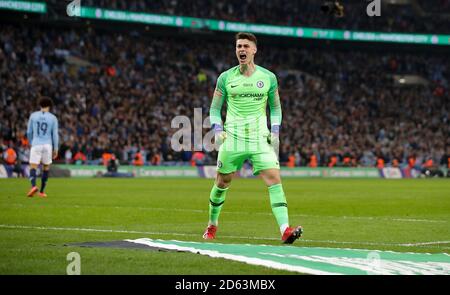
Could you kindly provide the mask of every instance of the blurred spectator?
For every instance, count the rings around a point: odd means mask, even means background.
[[[379,169],[381,169],[385,168],[385,162],[384,158],[380,156],[380,157],[377,158],[377,166],[375,166]]]
[[[114,154],[113,154],[108,162],[107,167],[107,172],[112,173],[116,173],[118,172],[119,162],[115,156]]]
[[[87,162],[87,158],[85,154],[84,154],[81,150],[77,152],[73,158],[73,160],[77,165],[84,164]],[[67,162],[67,157],[66,159]],[[68,151],[70,151],[69,149]],[[67,154],[65,155],[67,156]]]
[[[64,156],[66,165],[67,164],[71,164],[72,162],[72,152],[70,148],[69,148],[65,151]]]
[[[10,148],[7,148],[3,155],[4,159],[6,165],[13,166],[16,164],[17,158],[17,154],[13,147],[8,147]]]
[[[291,168],[295,167],[295,155],[291,153],[288,157],[288,162],[287,160],[286,166]]]
[[[422,175],[424,175],[426,177],[435,177],[433,176],[442,177],[444,176],[444,173],[434,164],[433,159],[432,157],[428,157],[422,166],[422,171],[421,169]]]
[[[151,152],[150,164],[154,166],[158,166],[161,165],[161,158],[162,158],[160,154],[157,149],[153,149],[152,154]]]
[[[191,161],[191,166],[203,166],[205,163],[205,155],[204,153],[200,151],[197,151],[193,153]]]
[[[312,168],[316,168],[318,165],[317,156],[315,154],[311,154],[308,166]]]
[[[102,161],[104,166],[107,166],[109,162],[113,155],[113,154],[108,152],[104,152],[102,155]]]
[[[18,178],[25,177],[26,177],[25,172],[22,166],[22,161],[18,158],[13,167],[13,173],[17,173],[16,174]]]
[[[17,155],[14,149],[11,146],[7,148],[6,149],[3,154],[3,158],[5,165],[6,170],[8,177],[12,177],[13,173],[16,169]]]
[[[144,159],[142,154],[141,151],[139,151],[135,154],[132,164],[135,166],[143,166],[144,164]]]

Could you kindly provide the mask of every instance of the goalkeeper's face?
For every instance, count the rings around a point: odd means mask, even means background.
[[[253,63],[254,61],[254,57],[257,51],[257,48],[254,42],[247,39],[238,39],[236,42],[236,55],[239,62],[239,64],[246,64]]]

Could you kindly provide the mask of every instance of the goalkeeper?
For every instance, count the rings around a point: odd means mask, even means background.
[[[227,194],[232,178],[236,171],[240,170],[245,160],[250,160],[253,166],[253,175],[260,175],[268,188],[272,210],[280,230],[282,242],[288,244],[292,243],[301,236],[303,230],[301,226],[289,227],[287,204],[280,178],[278,156],[280,127],[282,115],[276,75],[264,68],[254,64],[254,57],[257,51],[257,38],[251,33],[237,33],[236,38],[236,54],[239,65],[224,72],[218,77],[210,112],[211,123],[215,133],[215,144],[220,146],[217,163],[217,176],[210,194],[209,215],[209,220],[207,228],[203,236],[204,239],[214,239],[217,229],[219,216]],[[226,124],[222,124],[221,113],[222,105],[226,100],[227,106]],[[267,125],[266,107],[269,103],[271,127],[270,132]]]

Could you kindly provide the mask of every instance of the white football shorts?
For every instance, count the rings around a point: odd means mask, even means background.
[[[52,145],[48,144],[43,144],[45,145],[40,145],[32,146],[30,152],[30,161],[29,159],[30,164],[39,164],[41,163],[45,165],[48,165],[52,163]]]

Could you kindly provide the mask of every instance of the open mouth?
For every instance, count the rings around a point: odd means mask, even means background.
[[[242,62],[243,61],[246,59],[247,55],[245,53],[241,53],[240,55],[239,53],[239,58]]]

